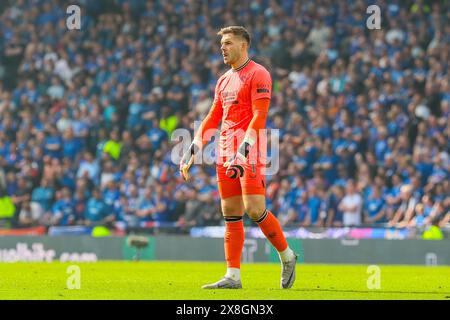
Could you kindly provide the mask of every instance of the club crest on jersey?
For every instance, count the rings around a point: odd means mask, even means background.
[[[247,80],[250,76],[250,74],[241,74],[240,73],[239,78],[242,83],[246,83]]]

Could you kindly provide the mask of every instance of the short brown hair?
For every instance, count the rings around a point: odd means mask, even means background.
[[[225,34],[231,34],[239,36],[245,39],[249,46],[250,46],[251,40],[250,34],[247,30],[247,29],[241,26],[227,26],[229,27],[221,28],[220,31],[216,34],[222,36]]]

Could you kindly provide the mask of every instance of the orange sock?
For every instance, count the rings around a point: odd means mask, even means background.
[[[225,224],[226,228],[225,232],[224,241],[225,256],[228,268],[240,268],[240,262],[243,248],[244,244],[244,227],[242,217],[236,218],[228,218],[227,216]]]
[[[279,253],[287,249],[288,245],[278,220],[270,211],[266,209],[265,211],[258,221],[255,221],[259,226],[266,237],[276,249]]]

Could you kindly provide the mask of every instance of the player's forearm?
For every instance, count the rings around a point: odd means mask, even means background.
[[[202,122],[199,127],[194,137],[194,141],[198,142],[201,146],[208,142],[211,137],[212,137],[213,133],[214,130],[218,128],[219,121],[217,121],[208,114]]]
[[[246,131],[243,142],[241,144],[238,149],[238,154],[246,158],[250,152],[250,148],[256,143],[260,130],[264,129],[265,127],[270,100],[271,99],[258,99],[254,101],[252,106],[253,116]]]
[[[208,114],[201,123],[195,135],[194,140],[199,142],[203,145],[207,142],[208,142],[214,133],[215,129],[217,129],[221,120],[221,116],[212,110],[212,111],[208,113]]]
[[[256,142],[260,131],[260,130],[264,130],[267,117],[267,113],[262,112],[258,112],[254,113],[253,117],[249,125],[245,135],[245,141],[249,142],[252,147],[255,142]]]
[[[270,99],[259,99],[254,101],[252,106],[253,116],[250,122],[245,135],[244,141],[248,142],[252,146],[257,140],[258,135],[261,130],[265,129],[267,117],[270,101]]]

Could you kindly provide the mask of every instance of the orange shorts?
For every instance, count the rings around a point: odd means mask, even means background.
[[[221,165],[216,165],[216,173],[219,191],[221,199],[244,194],[254,195],[258,194],[265,195],[265,188],[266,184],[265,177],[265,166],[262,164],[244,164],[244,173],[243,177],[233,179],[227,176],[226,175],[226,168]]]

